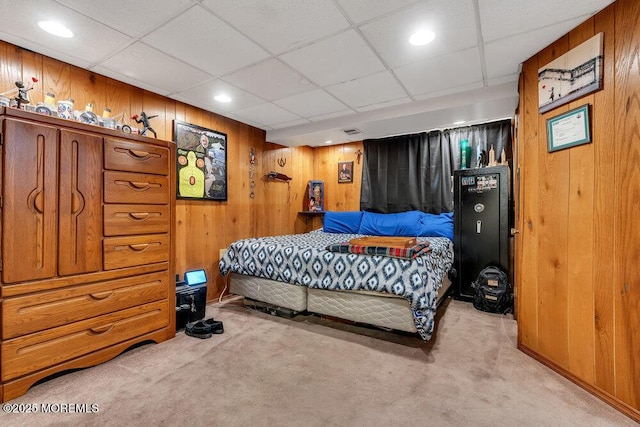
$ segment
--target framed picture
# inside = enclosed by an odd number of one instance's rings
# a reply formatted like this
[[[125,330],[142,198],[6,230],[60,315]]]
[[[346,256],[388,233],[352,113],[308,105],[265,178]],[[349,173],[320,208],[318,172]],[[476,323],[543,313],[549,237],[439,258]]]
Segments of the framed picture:
[[[184,199],[215,200],[227,200],[227,134],[195,125],[174,120],[174,141],[176,145],[177,181],[177,198]]]
[[[338,183],[349,183],[353,182],[353,171],[354,161],[348,162],[338,162]]]
[[[603,88],[603,33],[599,33],[588,40],[539,69],[538,74],[539,112],[543,113],[597,90]]]
[[[589,103],[547,120],[547,129],[548,151],[551,152],[591,142],[589,108]]]
[[[322,212],[324,209],[324,181],[320,180],[310,180],[308,183],[308,212]]]

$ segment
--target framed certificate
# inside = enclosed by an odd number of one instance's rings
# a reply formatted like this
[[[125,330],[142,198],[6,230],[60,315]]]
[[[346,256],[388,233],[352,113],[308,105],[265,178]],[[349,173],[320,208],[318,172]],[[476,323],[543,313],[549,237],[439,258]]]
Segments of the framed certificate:
[[[589,104],[586,104],[582,106],[547,120],[547,129],[548,151],[551,152],[591,142]]]

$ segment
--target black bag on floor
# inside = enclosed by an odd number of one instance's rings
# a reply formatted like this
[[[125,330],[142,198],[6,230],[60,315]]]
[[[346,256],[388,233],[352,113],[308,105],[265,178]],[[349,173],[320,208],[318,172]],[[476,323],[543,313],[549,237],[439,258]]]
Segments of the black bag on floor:
[[[483,269],[479,274],[476,280],[471,285],[474,290],[473,305],[476,309],[487,312],[505,314],[513,311],[513,288],[509,282],[507,274],[497,267],[490,266]]]

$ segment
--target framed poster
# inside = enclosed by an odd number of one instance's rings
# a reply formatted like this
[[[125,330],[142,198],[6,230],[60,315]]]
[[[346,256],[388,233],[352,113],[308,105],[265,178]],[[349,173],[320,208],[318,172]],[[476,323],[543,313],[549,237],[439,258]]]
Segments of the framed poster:
[[[176,179],[177,187],[176,197],[180,199],[221,200],[227,200],[227,134],[176,120],[174,120],[174,141],[176,145],[176,153],[177,175]]]
[[[548,151],[551,152],[591,142],[590,129],[589,103],[569,111],[563,114],[554,117],[547,120],[547,129]]]
[[[568,52],[540,68],[538,72],[539,113],[543,113],[574,100],[603,87],[603,33],[599,33]]]
[[[308,183],[308,212],[322,212],[324,209],[324,181],[320,180],[310,180]]]
[[[354,161],[348,162],[338,162],[338,183],[349,183],[353,182],[353,169]]]

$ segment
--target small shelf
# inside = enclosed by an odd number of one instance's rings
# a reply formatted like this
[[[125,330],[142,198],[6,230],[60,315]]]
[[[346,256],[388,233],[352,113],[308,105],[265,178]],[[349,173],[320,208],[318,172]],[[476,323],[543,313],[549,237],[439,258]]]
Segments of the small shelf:
[[[310,220],[313,220],[313,217],[319,217],[324,216],[325,212],[323,211],[299,211],[298,214],[304,216],[305,225],[306,224],[308,224]]]
[[[326,213],[323,211],[299,211],[298,214],[309,216],[316,216],[323,215]]]
[[[266,175],[266,179],[269,180],[275,180],[287,182],[291,180],[292,180],[292,178],[284,174],[272,171]]]

